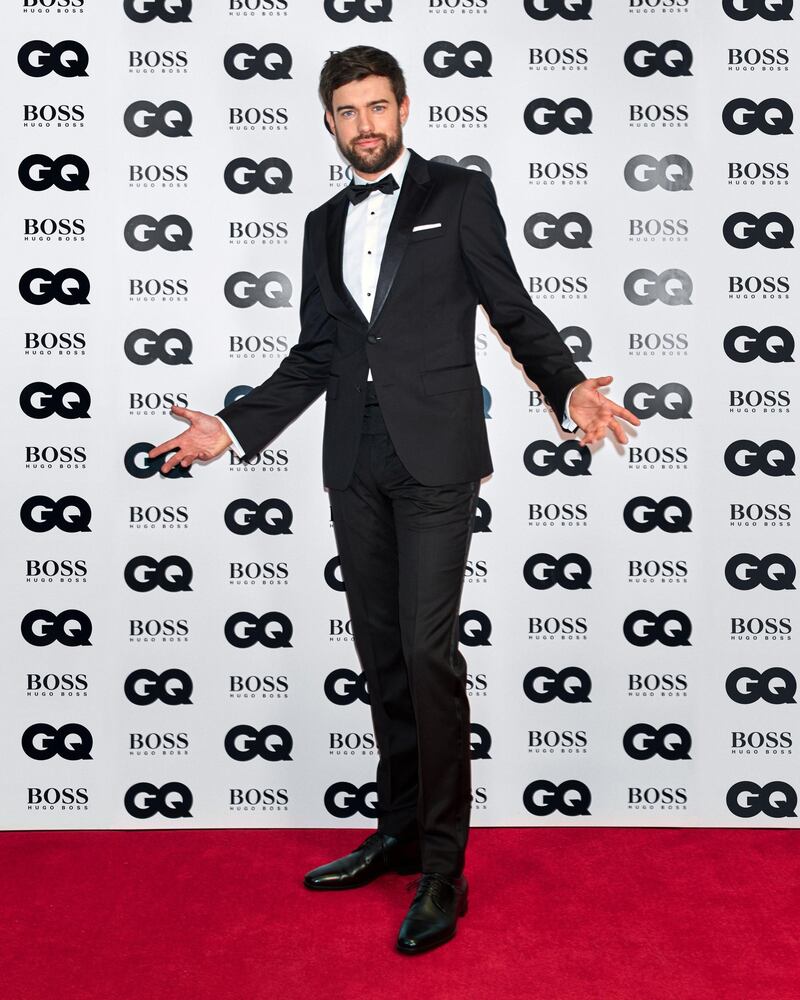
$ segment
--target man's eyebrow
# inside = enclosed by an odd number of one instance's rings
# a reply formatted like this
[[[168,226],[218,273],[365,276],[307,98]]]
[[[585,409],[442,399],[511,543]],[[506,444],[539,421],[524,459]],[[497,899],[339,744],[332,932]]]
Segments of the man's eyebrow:
[[[372,106],[378,104],[383,104],[388,103],[388,98],[384,98],[382,99],[378,99],[368,102],[367,106]],[[355,105],[337,105],[335,109],[338,112],[344,110],[355,109]]]

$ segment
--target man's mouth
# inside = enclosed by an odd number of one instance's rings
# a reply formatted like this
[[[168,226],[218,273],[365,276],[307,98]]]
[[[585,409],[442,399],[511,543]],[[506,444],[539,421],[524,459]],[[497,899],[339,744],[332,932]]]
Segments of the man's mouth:
[[[369,148],[377,144],[381,141],[379,138],[369,138],[371,139],[357,140],[356,145]]]

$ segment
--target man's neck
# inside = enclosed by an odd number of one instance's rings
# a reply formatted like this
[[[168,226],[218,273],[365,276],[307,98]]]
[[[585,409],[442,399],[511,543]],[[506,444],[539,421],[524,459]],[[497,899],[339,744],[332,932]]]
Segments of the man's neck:
[[[358,177],[367,181],[368,183],[377,180],[393,167],[403,155],[405,153],[406,147],[402,145],[395,159],[391,164],[385,167],[380,171],[376,173],[364,173],[353,167],[353,171]]]

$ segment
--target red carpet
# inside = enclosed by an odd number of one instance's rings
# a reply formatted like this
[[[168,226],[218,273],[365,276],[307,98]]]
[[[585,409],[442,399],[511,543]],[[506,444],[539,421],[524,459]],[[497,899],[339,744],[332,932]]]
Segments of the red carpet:
[[[3,850],[2,993],[4,1000],[310,1000],[378,998],[545,1000],[796,1000],[800,995],[800,853],[795,830],[564,829],[474,829],[469,849],[470,906],[453,941],[427,955],[407,957],[393,951],[394,937],[408,904],[407,877],[389,876],[359,890],[313,894],[300,885],[301,873],[346,851],[362,839],[359,831],[197,830],[172,831],[0,832]]]

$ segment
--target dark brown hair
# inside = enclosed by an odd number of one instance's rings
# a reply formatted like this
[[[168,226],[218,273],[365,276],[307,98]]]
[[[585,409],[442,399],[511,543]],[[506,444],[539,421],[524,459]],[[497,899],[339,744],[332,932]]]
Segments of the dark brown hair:
[[[332,112],[332,94],[335,89],[346,84],[374,74],[388,78],[398,105],[406,94],[406,87],[404,75],[395,57],[385,51],[367,45],[357,45],[331,54],[322,67],[319,84],[319,95],[326,110]]]

